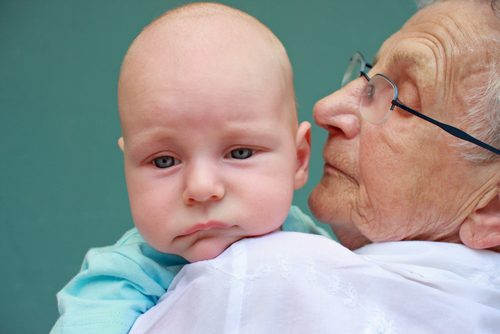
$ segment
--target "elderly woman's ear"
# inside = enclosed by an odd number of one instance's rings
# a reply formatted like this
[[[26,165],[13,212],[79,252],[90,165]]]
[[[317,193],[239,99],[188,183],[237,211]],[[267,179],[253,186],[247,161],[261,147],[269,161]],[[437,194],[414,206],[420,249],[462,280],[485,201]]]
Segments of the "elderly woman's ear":
[[[475,210],[465,219],[460,228],[460,237],[462,242],[469,247],[477,249],[492,249],[500,251],[500,183],[492,191],[488,193],[479,201]]]

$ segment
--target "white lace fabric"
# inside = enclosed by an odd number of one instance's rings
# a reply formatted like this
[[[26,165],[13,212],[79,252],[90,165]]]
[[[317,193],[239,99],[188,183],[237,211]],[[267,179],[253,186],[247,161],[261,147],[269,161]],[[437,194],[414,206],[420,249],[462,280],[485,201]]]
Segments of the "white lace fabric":
[[[367,333],[500,333],[500,254],[488,251],[474,251],[462,245],[432,242],[397,242],[372,244],[353,252],[326,237],[290,232],[277,232],[267,236],[242,240],[236,243],[217,258],[188,265],[181,270],[160,302],[137,320],[130,333],[246,333]]]

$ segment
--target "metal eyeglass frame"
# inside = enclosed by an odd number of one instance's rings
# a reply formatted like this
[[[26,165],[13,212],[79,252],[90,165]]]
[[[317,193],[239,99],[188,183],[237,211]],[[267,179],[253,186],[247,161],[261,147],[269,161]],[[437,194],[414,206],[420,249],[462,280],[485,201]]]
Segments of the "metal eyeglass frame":
[[[389,82],[393,88],[394,94],[391,104],[390,110],[393,111],[396,106],[418,117],[439,127],[446,132],[460,139],[467,141],[483,148],[495,154],[500,154],[500,150],[474,137],[460,129],[450,125],[443,123],[421,113],[403,104],[398,98],[398,86],[389,78],[382,74],[376,74],[372,77],[380,76]],[[366,72],[367,68],[371,69],[373,65],[366,63],[366,62],[363,56],[360,52],[356,52],[351,59],[351,63],[357,55],[361,61],[360,76],[364,76],[368,83],[371,79]],[[347,78],[345,74],[343,81]],[[342,82],[342,86],[347,83]]]

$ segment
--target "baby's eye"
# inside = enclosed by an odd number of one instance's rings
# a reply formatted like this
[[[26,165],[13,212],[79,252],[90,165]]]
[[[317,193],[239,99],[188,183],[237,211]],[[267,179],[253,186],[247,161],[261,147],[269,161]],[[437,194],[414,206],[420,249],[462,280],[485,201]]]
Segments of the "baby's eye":
[[[231,150],[230,154],[231,158],[236,159],[247,159],[253,155],[255,151],[249,148],[236,148],[238,149]]]
[[[158,168],[163,168],[161,169],[169,168],[180,163],[180,161],[171,156],[161,156],[156,158],[152,161],[154,165]]]

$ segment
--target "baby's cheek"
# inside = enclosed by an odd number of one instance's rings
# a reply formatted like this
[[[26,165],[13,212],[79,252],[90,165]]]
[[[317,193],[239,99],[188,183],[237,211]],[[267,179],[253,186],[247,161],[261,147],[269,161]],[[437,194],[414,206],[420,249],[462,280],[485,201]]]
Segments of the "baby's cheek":
[[[161,245],[161,236],[164,235],[164,231],[167,226],[166,224],[170,218],[166,214],[165,210],[162,210],[162,206],[159,202],[156,196],[137,196],[130,201],[132,216],[134,224],[145,239],[156,248]]]
[[[263,194],[261,201],[255,206],[258,217],[256,218],[259,222],[262,233],[269,233],[278,230],[285,220],[289,212],[293,197],[293,187],[289,184],[284,184],[282,185],[275,185],[273,189],[268,189],[267,194]]]

